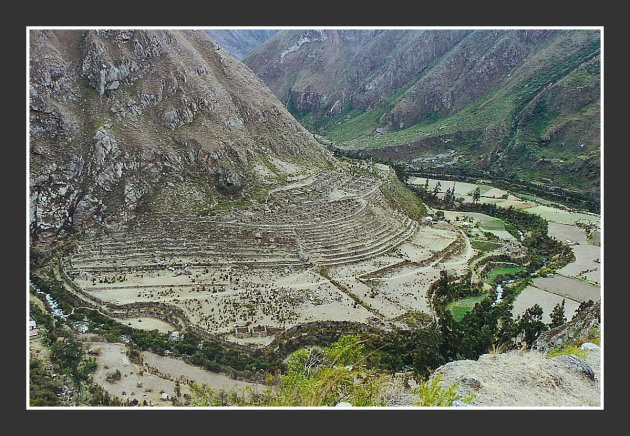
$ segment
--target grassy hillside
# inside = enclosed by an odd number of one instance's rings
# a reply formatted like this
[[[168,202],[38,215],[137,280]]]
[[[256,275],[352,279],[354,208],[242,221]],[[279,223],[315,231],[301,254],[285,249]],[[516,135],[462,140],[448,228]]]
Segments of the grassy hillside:
[[[354,156],[371,157],[385,162],[400,163],[413,170],[522,181],[539,185],[541,190],[566,189],[574,191],[592,205],[600,203],[600,33],[596,30],[531,31],[527,30],[493,31],[489,30],[463,31],[439,34],[424,30],[404,34],[371,34],[352,40],[355,52],[350,56],[324,60],[318,57],[332,51],[331,45],[337,44],[339,54],[351,44],[341,34],[305,43],[279,61],[270,61],[283,44],[294,45],[301,32],[276,34],[274,46],[263,44],[253,56],[245,60],[277,95],[282,95],[288,109],[306,128]],[[324,63],[328,74],[326,84],[320,80]],[[297,57],[309,63],[303,68],[290,57]],[[342,104],[334,105],[342,93],[345,99]]]

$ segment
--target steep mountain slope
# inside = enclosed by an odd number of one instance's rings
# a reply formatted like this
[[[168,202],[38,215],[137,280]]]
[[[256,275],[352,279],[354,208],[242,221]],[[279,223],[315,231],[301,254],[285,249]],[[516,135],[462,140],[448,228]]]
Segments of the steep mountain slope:
[[[344,30],[284,31],[277,34],[244,59],[305,126],[346,151],[357,151],[383,160],[403,162],[411,169],[483,177],[523,180],[550,190],[559,189],[596,210],[599,204],[600,162],[600,35],[598,30],[459,30]]]
[[[264,182],[298,172],[330,167],[333,161],[328,153],[286,110],[252,72],[221,49],[202,31],[120,30],[31,30],[30,35],[30,228],[33,241],[43,240],[95,221],[107,224],[127,221],[138,211],[177,211],[193,214],[255,200],[271,189]]]
[[[209,29],[204,31],[213,38],[217,44],[227,51],[237,59],[241,60],[249,53],[276,33],[278,30],[266,29]]]

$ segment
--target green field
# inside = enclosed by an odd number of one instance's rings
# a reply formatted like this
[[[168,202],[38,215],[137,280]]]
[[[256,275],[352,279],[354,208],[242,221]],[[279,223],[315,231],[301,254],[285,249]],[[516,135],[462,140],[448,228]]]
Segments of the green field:
[[[555,202],[537,197],[532,195],[519,193],[515,193],[514,195],[519,198],[527,201],[531,201],[542,205],[553,206],[558,205]]]
[[[482,251],[491,251],[500,247],[501,247],[501,244],[496,243],[487,241],[477,240],[471,240],[471,246],[475,249]]]
[[[521,271],[525,271],[526,268],[514,265],[514,266],[497,267],[488,272],[486,276],[487,282],[494,283],[495,278],[501,275],[505,275],[507,274],[511,275]]]
[[[456,321],[460,321],[464,316],[468,312],[479,302],[486,298],[485,294],[469,297],[467,297],[450,303],[447,307],[448,310],[450,310],[453,316]]]

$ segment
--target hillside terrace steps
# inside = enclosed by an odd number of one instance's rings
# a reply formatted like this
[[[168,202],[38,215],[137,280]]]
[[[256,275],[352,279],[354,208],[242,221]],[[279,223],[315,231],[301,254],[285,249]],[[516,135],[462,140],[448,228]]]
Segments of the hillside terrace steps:
[[[419,224],[391,207],[380,191],[381,181],[365,177],[352,177],[346,174],[323,172],[314,177],[311,183],[275,191],[268,212],[257,211],[248,214],[232,210],[221,215],[199,216],[180,214],[162,214],[140,215],[124,229],[93,231],[85,235],[81,250],[72,257],[74,268],[95,271],[107,271],[107,262],[116,258],[117,263],[110,266],[112,270],[133,268],[143,270],[159,269],[180,264],[194,266],[208,266],[224,264],[245,265],[302,265],[297,253],[303,249],[313,262],[328,264],[345,263],[365,259],[388,251],[412,235]],[[283,197],[292,198],[298,202],[290,207],[283,206]],[[343,197],[331,198],[330,192],[342,193]],[[303,201],[304,196],[309,198],[308,202]]]

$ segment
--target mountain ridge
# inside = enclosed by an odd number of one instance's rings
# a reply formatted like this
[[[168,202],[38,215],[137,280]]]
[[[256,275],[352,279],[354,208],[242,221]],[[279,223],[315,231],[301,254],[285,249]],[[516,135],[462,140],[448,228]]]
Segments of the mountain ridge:
[[[332,166],[331,156],[286,110],[250,70],[217,46],[202,31],[116,30],[32,30],[30,34],[30,204],[31,236],[49,238],[64,234],[94,220],[105,223],[129,220],[139,208],[167,208],[177,201],[176,207],[194,213],[228,201],[247,201],[265,192],[258,169],[265,159],[271,157],[297,170]],[[275,168],[278,177],[286,173],[279,163]]]
[[[524,179],[547,190],[570,187],[576,189],[589,207],[597,209],[600,191],[600,33],[596,30],[507,29],[503,30],[332,30],[279,32],[244,59],[303,125],[342,151],[404,165],[410,170],[427,170],[456,175],[475,174],[485,177]],[[308,41],[283,56],[279,56],[300,41]],[[445,153],[450,155],[448,159],[439,158]]]

